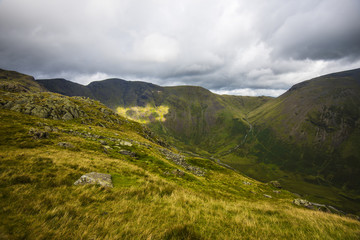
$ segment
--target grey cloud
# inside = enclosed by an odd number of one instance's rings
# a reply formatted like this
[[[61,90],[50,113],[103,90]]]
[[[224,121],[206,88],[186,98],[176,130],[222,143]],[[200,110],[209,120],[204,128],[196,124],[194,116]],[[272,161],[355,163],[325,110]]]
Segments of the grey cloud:
[[[176,2],[149,0],[110,0],[106,1],[68,0],[2,0],[0,4],[0,68],[11,69],[41,77],[63,77],[85,83],[100,77],[118,77],[130,80],[141,80],[163,85],[185,84],[190,85],[199,85],[210,89],[235,93],[255,93],[251,90],[235,90],[239,89],[258,89],[259,94],[266,92],[273,94],[280,91],[270,89],[285,89],[298,82],[323,74],[353,68],[360,67],[360,0],[307,0],[299,1],[277,0],[260,1],[230,0],[185,0]]]
[[[360,22],[360,1],[355,1],[347,0],[341,1],[329,0],[327,1],[321,1],[312,8],[304,12],[297,12],[294,16],[289,16],[279,29],[272,35],[269,41],[274,48],[274,53],[276,57],[288,57],[298,59],[330,60],[339,59],[350,56],[356,59],[360,59],[360,24],[356,24]]]

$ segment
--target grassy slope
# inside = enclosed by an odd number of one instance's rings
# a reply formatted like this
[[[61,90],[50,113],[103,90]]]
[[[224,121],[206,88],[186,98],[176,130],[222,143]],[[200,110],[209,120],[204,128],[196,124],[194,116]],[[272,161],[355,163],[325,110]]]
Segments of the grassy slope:
[[[78,239],[82,238],[119,239],[260,239],[268,238],[279,239],[289,238],[296,239],[358,239],[360,226],[358,221],[336,215],[299,208],[291,203],[293,195],[283,189],[280,194],[275,194],[272,187],[248,178],[220,166],[205,158],[195,157],[187,157],[187,161],[206,170],[205,177],[198,177],[166,159],[158,150],[157,140],[152,138],[145,139],[143,128],[138,124],[117,116],[120,125],[116,121],[104,122],[100,109],[105,108],[100,103],[87,101],[77,98],[68,98],[82,108],[93,121],[83,125],[86,120],[81,118],[67,121],[45,119],[2,109],[0,115],[0,237],[7,239]],[[96,186],[74,186],[73,182],[83,174],[92,171],[103,172],[112,174],[115,188],[105,189]],[[133,141],[133,146],[122,147],[136,153],[136,157],[121,155],[117,151],[113,141],[117,139]],[[44,131],[48,128],[58,129],[49,133],[49,138],[35,139],[27,132],[34,127]],[[89,137],[94,135],[102,136],[112,148],[105,153],[97,138]],[[182,177],[166,173],[179,168],[186,172]],[[71,143],[74,147],[66,149],[57,145],[58,141]],[[15,95],[0,91],[1,98],[9,98]],[[50,93],[36,93],[45,98]],[[265,198],[263,194],[273,195],[273,199]],[[249,181],[252,185],[245,185],[242,181]],[[100,122],[108,128],[97,126]]]
[[[360,173],[360,167],[359,163],[360,155],[358,145],[360,144],[359,125],[360,110],[359,105],[360,97],[359,70],[329,75],[295,85],[292,89],[283,95],[266,103],[249,114],[249,119],[255,127],[251,138],[246,145],[224,158],[224,161],[252,177],[265,181],[276,179],[280,180],[285,187],[302,195],[306,195],[315,201],[324,202],[329,202],[341,208],[359,213],[360,207],[359,181],[355,180]]]

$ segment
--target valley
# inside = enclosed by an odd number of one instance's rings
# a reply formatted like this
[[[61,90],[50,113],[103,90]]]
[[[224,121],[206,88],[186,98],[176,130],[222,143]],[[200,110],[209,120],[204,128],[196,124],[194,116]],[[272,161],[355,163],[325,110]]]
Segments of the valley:
[[[87,86],[82,86],[63,79],[38,81],[44,88],[70,96],[84,95],[98,100],[114,110],[129,109],[125,111],[118,111],[125,117],[144,123],[160,136],[178,148],[205,156],[216,158],[245,174],[264,182],[278,180],[290,190],[312,200],[330,204],[345,210],[359,214],[360,202],[359,181],[354,181],[360,174],[360,153],[357,147],[360,142],[359,128],[360,108],[360,69],[331,74],[297,84],[279,98],[217,95],[203,88],[194,86],[162,87],[142,82],[132,82],[119,79],[111,79],[92,83]],[[145,108],[153,109],[145,115],[128,110],[132,108]],[[157,116],[163,119],[158,121]]]
[[[283,144],[275,133],[269,134],[267,128],[262,128],[267,116],[273,116],[273,108],[264,106],[280,100],[266,97],[251,97],[221,96],[199,87],[160,87],[145,83],[135,83],[110,80],[111,90],[118,99],[102,100],[109,106],[93,96],[113,96],[109,94],[100,94],[102,87],[97,86],[96,90],[88,91],[85,86],[78,86],[84,96],[75,92],[66,95],[65,89],[73,89],[70,82],[65,82],[66,88],[59,92],[64,80],[57,84],[58,93],[50,88],[51,80],[36,81],[30,76],[1,69],[0,74],[0,199],[0,237],[6,239],[146,239],[150,237],[154,239],[238,239],[245,236],[249,239],[278,238],[307,239],[356,239],[359,235],[360,223],[356,214],[358,210],[356,184],[343,189],[339,198],[339,185],[305,180],[301,174],[297,175],[300,168],[292,171],[280,164],[287,159],[277,162],[268,155],[276,153],[275,144]],[[73,185],[81,176],[92,172],[105,173],[111,176],[113,188],[96,185]],[[132,95],[127,102],[115,102],[123,98],[113,85],[117,84],[128,89],[124,94]],[[131,118],[114,113],[118,107],[124,108]],[[357,139],[352,134],[355,130],[346,129],[351,139]],[[303,198],[326,205],[317,205],[306,202]],[[345,142],[347,147],[352,154],[351,144]],[[347,213],[337,210],[339,204]],[[256,110],[265,117],[257,118]],[[332,172],[322,165],[323,171]],[[147,118],[145,124],[138,123]],[[351,165],[355,172],[357,165]]]

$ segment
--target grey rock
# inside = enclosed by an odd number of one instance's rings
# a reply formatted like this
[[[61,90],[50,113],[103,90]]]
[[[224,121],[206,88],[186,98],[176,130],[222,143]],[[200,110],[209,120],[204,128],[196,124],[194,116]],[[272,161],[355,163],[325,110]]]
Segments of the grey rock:
[[[66,112],[62,117],[63,120],[70,120],[74,118],[71,114],[72,113]]]
[[[74,145],[70,144],[72,143],[64,142],[59,142],[57,145],[64,148],[74,148]]]
[[[246,181],[243,181],[243,184],[246,185],[251,185],[251,183]]]
[[[99,173],[95,172],[91,172],[81,176],[74,184],[75,185],[79,185],[94,184],[99,185],[103,187],[108,187],[112,188],[113,186],[110,174]]]
[[[123,140],[119,140],[118,143],[123,146],[131,146],[134,145],[130,142]]]
[[[167,159],[172,161],[176,164],[185,168],[185,169],[190,171],[194,174],[198,176],[204,176],[205,174],[204,170],[201,169],[201,168],[193,166],[187,163],[184,156],[180,154],[173,153],[173,152],[167,149],[163,148],[158,148],[158,149],[165,157]]]
[[[135,153],[130,151],[124,150],[120,150],[119,153],[125,155],[132,156],[130,157],[134,157],[137,155]]]
[[[282,188],[281,184],[277,181],[270,181],[269,184],[274,187],[276,188],[280,188],[278,189]]]
[[[177,175],[175,176],[181,177],[185,175],[185,173],[179,169],[176,169],[172,171],[172,174]]]
[[[29,135],[32,135],[34,139],[40,139],[47,138],[49,137],[49,133],[48,132],[33,128],[30,128],[29,133],[28,131]]]
[[[265,194],[263,194],[263,196],[268,198],[272,198],[272,196]]]
[[[302,206],[307,208],[314,209],[313,204],[310,202],[304,199],[294,199],[293,202],[295,205]]]

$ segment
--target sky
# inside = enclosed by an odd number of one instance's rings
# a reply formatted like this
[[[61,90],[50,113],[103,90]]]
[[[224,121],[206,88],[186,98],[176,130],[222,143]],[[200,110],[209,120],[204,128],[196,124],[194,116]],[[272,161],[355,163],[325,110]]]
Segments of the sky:
[[[225,94],[257,96],[261,95],[278,96],[295,84],[321,75],[360,67],[360,0],[185,0],[178,1],[160,0],[0,0],[0,68],[17,71],[31,75],[37,78],[63,78],[86,85],[92,81],[115,77],[129,80],[149,82],[163,86],[186,85],[202,86],[216,93]]]

